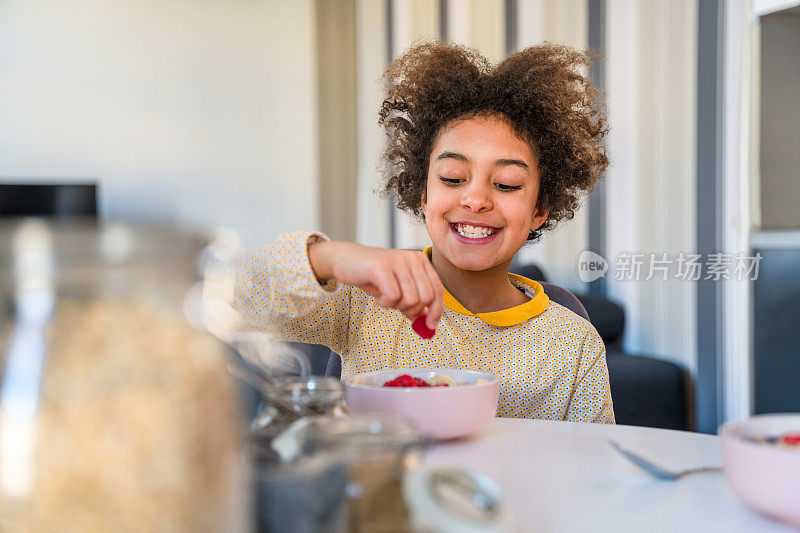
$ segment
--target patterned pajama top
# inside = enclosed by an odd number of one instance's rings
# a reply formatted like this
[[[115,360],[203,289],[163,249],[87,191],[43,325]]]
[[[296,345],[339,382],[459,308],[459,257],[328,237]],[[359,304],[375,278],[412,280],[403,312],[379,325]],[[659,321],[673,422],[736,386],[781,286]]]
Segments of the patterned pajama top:
[[[333,282],[322,285],[315,277],[308,258],[307,247],[309,243],[328,238],[319,233],[295,232],[279,237],[271,247],[254,248],[246,254],[237,273],[236,305],[253,325],[271,331],[283,340],[323,344],[342,356],[342,379],[347,380],[357,373],[396,368],[434,367],[457,368],[489,372],[501,377],[498,416],[605,423],[614,424],[614,415],[603,342],[591,323],[559,304],[550,302],[540,283],[509,273],[510,281],[532,299],[519,306],[495,312],[472,314],[445,290],[445,308],[432,340],[423,340],[412,330],[410,321],[398,310],[379,307],[374,298],[359,288]]]

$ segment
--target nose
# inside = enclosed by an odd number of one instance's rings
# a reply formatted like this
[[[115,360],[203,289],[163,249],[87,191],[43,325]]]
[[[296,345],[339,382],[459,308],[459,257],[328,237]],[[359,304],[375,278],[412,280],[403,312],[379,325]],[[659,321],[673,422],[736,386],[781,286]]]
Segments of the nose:
[[[463,189],[463,194],[460,202],[461,206],[473,212],[485,212],[490,210],[494,207],[491,198],[491,190],[485,185],[477,180],[473,180],[468,186]]]

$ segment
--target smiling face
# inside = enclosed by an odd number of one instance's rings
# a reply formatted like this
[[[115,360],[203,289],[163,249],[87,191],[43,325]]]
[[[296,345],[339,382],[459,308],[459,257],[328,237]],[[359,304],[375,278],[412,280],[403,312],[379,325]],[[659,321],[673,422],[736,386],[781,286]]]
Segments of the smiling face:
[[[518,137],[506,120],[497,116],[479,116],[453,121],[444,127],[435,141],[430,156],[426,190],[422,198],[422,207],[428,232],[434,244],[434,253],[460,270],[473,271],[484,271],[500,266],[507,269],[515,253],[522,247],[531,231],[539,227],[547,219],[547,210],[536,209],[539,187],[539,170],[536,158],[529,144]]]

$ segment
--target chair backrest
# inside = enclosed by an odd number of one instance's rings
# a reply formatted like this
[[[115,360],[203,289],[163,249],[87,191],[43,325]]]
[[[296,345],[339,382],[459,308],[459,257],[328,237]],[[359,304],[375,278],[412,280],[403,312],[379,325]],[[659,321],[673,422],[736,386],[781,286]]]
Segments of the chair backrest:
[[[577,297],[567,290],[563,288],[553,284],[545,282],[540,282],[546,294],[550,300],[563,306],[589,321],[589,316],[586,310]],[[336,353],[331,350],[325,374],[327,376],[332,376],[341,377],[341,357]]]
[[[559,286],[546,282],[540,282],[543,288],[545,293],[551,301],[555,302],[565,307],[585,319],[589,321],[589,316],[586,310],[578,298],[569,291]]]
[[[520,264],[512,265],[511,272],[539,282],[547,281],[547,278],[543,270],[535,263],[527,263],[525,264]]]
[[[607,347],[612,344],[617,345],[621,343],[624,331],[625,321],[625,314],[623,308],[605,296],[592,294],[586,294],[577,297],[587,312],[590,320],[603,340]]]

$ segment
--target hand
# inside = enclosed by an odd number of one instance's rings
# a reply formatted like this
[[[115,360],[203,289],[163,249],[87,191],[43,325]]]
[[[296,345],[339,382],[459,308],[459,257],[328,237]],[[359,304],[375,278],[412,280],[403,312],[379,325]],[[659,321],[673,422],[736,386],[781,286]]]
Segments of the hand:
[[[380,306],[399,310],[412,321],[428,307],[426,325],[431,329],[435,329],[443,311],[443,286],[439,277],[428,258],[423,252],[379,248],[339,241],[311,243],[308,248],[310,262],[315,275],[319,280],[334,279],[343,283],[358,287],[374,297]]]

